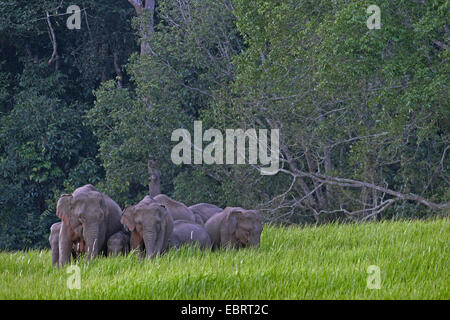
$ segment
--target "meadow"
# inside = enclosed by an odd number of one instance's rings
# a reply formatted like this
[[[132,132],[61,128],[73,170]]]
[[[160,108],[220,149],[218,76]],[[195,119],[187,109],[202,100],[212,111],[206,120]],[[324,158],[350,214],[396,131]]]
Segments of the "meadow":
[[[450,299],[449,260],[450,218],[424,221],[387,221],[375,223],[351,224],[332,224],[315,227],[278,227],[266,225],[262,234],[261,247],[257,249],[207,251],[186,247],[169,252],[153,260],[142,260],[135,254],[110,258],[101,257],[89,262],[81,260],[76,263],[80,270],[80,289],[69,289],[67,283],[71,275],[66,267],[61,269],[52,267],[50,250],[35,250],[0,253],[0,299],[446,299]],[[379,270],[379,274],[371,273],[371,267]],[[379,285],[379,289],[371,288],[375,282]]]

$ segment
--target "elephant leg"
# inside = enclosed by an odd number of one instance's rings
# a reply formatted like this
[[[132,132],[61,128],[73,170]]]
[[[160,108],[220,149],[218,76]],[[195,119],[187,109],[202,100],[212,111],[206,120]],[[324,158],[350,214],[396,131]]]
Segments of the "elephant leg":
[[[57,242],[56,244],[52,244],[51,248],[52,250],[52,265],[55,266],[59,263],[59,245]]]
[[[72,248],[72,258],[73,260],[77,260],[78,259],[77,250],[78,244],[75,244]]]
[[[167,232],[166,233],[166,228],[162,228],[159,234],[157,234],[157,237],[155,245],[155,254],[160,254],[164,252],[166,250],[165,245],[167,242],[166,236]]]

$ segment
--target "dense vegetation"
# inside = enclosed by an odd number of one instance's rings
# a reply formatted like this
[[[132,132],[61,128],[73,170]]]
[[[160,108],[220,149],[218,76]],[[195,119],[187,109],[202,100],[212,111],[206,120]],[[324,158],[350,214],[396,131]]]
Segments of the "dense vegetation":
[[[184,247],[177,251],[173,249],[156,260],[140,260],[135,254],[126,257],[98,258],[88,263],[84,260],[79,261],[80,273],[79,289],[68,289],[67,282],[75,287],[74,271],[66,268],[58,269],[50,265],[51,256],[49,250],[6,253],[0,253],[0,275],[2,282],[0,289],[0,299],[228,299],[446,299],[450,299],[450,287],[448,270],[449,256],[447,240],[449,236],[450,222],[447,218],[432,221],[387,222],[343,225],[331,224],[301,229],[297,226],[282,228],[267,226],[263,232],[261,240],[261,248],[257,250],[226,251],[222,250],[213,252]],[[370,266],[379,267],[379,283],[376,278]]]
[[[62,0],[25,1],[0,1],[0,249],[41,248],[46,245],[49,226],[56,221],[55,204],[60,194],[69,192],[88,182],[106,192],[122,206],[137,202],[148,192],[149,170],[158,170],[161,175],[161,191],[189,205],[199,202],[261,209],[266,221],[289,223],[320,223],[332,221],[423,217],[448,213],[450,198],[449,160],[450,134],[448,23],[449,1],[380,0],[381,28],[370,30],[366,27],[367,9],[374,1],[314,0],[301,1],[233,0],[140,0],[76,1],[81,10],[81,30],[68,30],[66,9],[73,2]],[[253,165],[174,165],[170,160],[171,132],[179,127],[192,130],[193,120],[203,120],[203,128],[280,128],[281,170],[276,176],[263,176]]]

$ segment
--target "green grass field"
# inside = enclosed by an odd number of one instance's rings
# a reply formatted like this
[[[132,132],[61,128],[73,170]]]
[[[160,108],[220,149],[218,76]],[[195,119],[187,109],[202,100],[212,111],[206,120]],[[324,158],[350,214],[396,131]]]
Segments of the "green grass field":
[[[261,241],[261,248],[252,250],[203,252],[195,248],[185,248],[174,250],[152,261],[139,259],[136,255],[112,258],[101,257],[90,262],[82,261],[78,262],[81,272],[81,288],[69,290],[66,283],[71,275],[66,270],[51,267],[51,256],[49,250],[7,253],[0,253],[0,299],[446,299],[450,299],[449,273],[449,244],[450,218],[426,221],[368,223],[364,224],[330,225],[303,228],[295,227],[282,228],[265,226]],[[375,277],[366,271],[372,264],[380,269],[380,289],[369,289],[367,285],[368,277]]]

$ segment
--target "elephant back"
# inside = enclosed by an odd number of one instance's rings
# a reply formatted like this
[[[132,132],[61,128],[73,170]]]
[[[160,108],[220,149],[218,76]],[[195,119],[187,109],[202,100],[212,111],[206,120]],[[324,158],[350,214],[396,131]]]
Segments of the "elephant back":
[[[223,211],[223,209],[215,205],[206,203],[199,203],[188,207],[194,214],[202,218],[203,223],[205,223],[213,216]]]
[[[161,194],[154,197],[153,199],[159,203],[165,206],[165,207],[173,219],[174,220],[186,220],[191,222],[195,222],[195,218],[194,214],[191,209],[189,209],[186,205],[182,203],[172,199],[166,195]]]
[[[104,201],[105,209],[105,220],[107,228],[106,233],[108,238],[115,233],[123,230],[123,227],[120,221],[122,213],[120,206],[106,194],[102,194]]]

